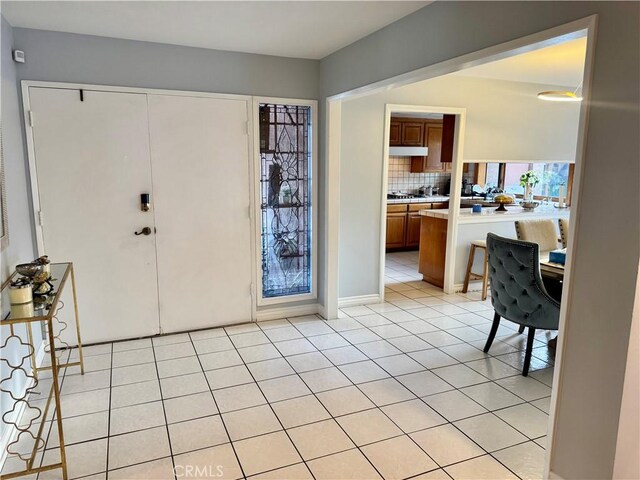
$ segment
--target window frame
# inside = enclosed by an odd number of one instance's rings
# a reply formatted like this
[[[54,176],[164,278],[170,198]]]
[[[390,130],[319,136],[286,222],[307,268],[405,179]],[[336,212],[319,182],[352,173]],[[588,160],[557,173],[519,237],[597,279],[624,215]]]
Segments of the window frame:
[[[540,163],[568,163],[569,167],[566,197],[565,201],[568,207],[571,203],[572,189],[573,180],[575,172],[575,163],[571,162],[539,162]],[[489,162],[482,164],[485,165],[488,163],[498,163],[499,167],[498,179],[498,183],[497,187],[504,190],[505,186],[506,167],[508,163],[517,163],[515,162]],[[481,183],[486,185],[486,176],[487,170],[486,167],[483,169],[477,169],[476,178],[476,183]],[[548,197],[542,195],[533,195],[534,200],[543,200]],[[552,201],[558,201],[558,196],[549,196],[548,198]],[[524,193],[514,194],[516,198],[524,198]],[[538,162],[516,162],[519,163],[523,163],[527,164],[538,163]]]
[[[261,307],[298,302],[317,300],[318,295],[317,266],[318,234],[318,142],[318,102],[314,100],[270,97],[253,97],[253,173],[254,179],[252,183],[253,193],[255,236],[255,260],[256,264],[255,279],[256,305]],[[263,276],[262,261],[261,234],[262,228],[260,207],[261,201],[260,181],[261,175],[260,140],[260,105],[265,103],[298,106],[306,106],[311,108],[309,137],[311,144],[311,167],[310,186],[311,212],[310,245],[311,249],[310,260],[311,275],[310,280],[310,292],[272,297],[263,297],[262,280]]]

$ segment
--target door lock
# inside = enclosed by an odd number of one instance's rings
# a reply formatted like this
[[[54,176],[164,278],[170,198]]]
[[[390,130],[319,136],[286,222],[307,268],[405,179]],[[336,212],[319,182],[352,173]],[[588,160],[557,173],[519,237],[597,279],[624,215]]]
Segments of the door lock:
[[[145,227],[139,232],[135,232],[133,233],[137,236],[139,235],[143,235],[147,236],[151,234],[151,228],[149,227]]]

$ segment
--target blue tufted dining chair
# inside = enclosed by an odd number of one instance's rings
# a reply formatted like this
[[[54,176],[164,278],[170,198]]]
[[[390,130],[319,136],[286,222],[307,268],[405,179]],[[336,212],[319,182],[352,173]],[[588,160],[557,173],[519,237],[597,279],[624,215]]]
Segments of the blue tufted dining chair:
[[[491,300],[495,313],[493,323],[484,350],[485,354],[489,351],[500,323],[500,319],[504,318],[529,329],[522,375],[527,377],[531,358],[535,329],[558,330],[560,304],[547,293],[541,278],[539,267],[539,244],[506,238],[490,233],[487,236],[487,248],[489,259],[489,276],[491,287]]]

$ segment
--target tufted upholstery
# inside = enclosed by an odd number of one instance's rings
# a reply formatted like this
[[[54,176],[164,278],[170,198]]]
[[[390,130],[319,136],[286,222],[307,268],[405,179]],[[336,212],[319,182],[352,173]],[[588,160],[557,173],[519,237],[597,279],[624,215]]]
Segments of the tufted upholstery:
[[[517,239],[538,244],[540,251],[550,251],[558,248],[558,235],[553,220],[538,219],[540,220],[525,220],[515,221],[515,226]]]
[[[562,247],[567,249],[568,243],[569,221],[569,219],[558,219],[559,228],[561,239]]]
[[[491,298],[493,307],[497,315],[518,324],[536,329],[557,330],[559,321],[560,304],[550,296],[544,288],[539,269],[539,246],[535,243],[505,238],[489,233],[487,237],[487,243],[489,259],[489,276],[491,287]]]

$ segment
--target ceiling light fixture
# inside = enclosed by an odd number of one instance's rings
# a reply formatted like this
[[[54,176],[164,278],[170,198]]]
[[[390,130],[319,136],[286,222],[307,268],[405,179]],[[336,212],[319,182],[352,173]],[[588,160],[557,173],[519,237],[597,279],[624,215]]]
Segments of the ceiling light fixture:
[[[583,97],[576,94],[582,85],[582,82],[573,92],[567,91],[544,91],[537,94],[537,97],[542,100],[560,102],[578,102],[582,101]]]

